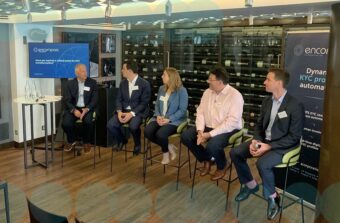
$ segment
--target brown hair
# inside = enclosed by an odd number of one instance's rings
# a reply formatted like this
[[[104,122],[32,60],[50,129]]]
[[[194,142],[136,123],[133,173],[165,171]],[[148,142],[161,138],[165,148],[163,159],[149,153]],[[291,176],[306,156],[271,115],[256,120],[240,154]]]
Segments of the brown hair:
[[[166,67],[164,71],[168,74],[169,78],[169,80],[168,84],[165,84],[165,93],[169,88],[170,92],[178,91],[177,90],[182,86],[182,82],[180,76],[178,72],[175,68],[171,67]]]
[[[290,76],[290,75],[286,70],[279,68],[269,68],[268,70],[268,74],[269,72],[274,73],[275,77],[275,80],[281,80],[283,83],[283,87],[286,88],[289,82]]]

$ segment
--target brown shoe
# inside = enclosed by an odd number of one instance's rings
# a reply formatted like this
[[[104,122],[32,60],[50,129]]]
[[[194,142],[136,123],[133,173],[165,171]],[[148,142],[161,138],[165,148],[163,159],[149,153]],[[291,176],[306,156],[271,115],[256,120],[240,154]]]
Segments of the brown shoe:
[[[87,154],[90,152],[91,152],[92,145],[90,144],[84,144],[84,153]]]
[[[211,162],[209,161],[204,161],[204,166],[200,168],[200,172],[201,170],[200,176],[204,176],[210,173],[211,167]]]
[[[76,144],[76,142],[72,142],[74,143],[66,143],[64,146],[64,151],[68,152],[72,150]]]
[[[215,173],[211,176],[211,180],[215,181],[216,180],[220,179],[224,177],[228,168],[228,165],[226,165],[222,170],[216,169]]]

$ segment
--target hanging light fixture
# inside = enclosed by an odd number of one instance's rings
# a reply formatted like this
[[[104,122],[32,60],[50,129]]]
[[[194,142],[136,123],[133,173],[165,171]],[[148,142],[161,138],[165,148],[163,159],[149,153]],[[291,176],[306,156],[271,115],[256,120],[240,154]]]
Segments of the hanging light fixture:
[[[111,9],[112,11],[111,5],[111,1],[109,0],[107,0],[107,5],[105,11],[105,20],[109,20],[111,16]]]
[[[245,7],[252,7],[253,5],[253,0],[245,0]]]
[[[27,21],[28,23],[32,23],[32,16],[31,12],[28,12],[27,17]]]
[[[61,20],[65,21],[67,18],[65,5],[63,5],[61,9]]]
[[[28,23],[32,23],[32,15],[30,11],[30,4],[29,0],[23,0],[23,5],[25,9],[25,10],[27,13],[27,21]]]
[[[172,13],[172,5],[170,0],[167,0],[167,1],[165,5],[165,12],[166,16],[170,17]]]

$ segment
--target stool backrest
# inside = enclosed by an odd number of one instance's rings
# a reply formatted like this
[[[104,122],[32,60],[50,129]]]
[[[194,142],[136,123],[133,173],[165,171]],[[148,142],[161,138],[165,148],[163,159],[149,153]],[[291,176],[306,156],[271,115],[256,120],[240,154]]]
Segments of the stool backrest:
[[[234,147],[242,143],[244,132],[245,131],[244,128],[244,120],[242,117],[242,127],[239,131],[235,132],[229,139],[229,143],[228,141],[229,146]]]
[[[299,160],[300,157],[301,145],[300,143],[297,147],[290,151],[285,154],[284,155],[282,159],[282,163],[278,165],[274,166],[277,168],[284,168],[288,166],[293,166],[297,164]]]
[[[31,223],[68,223],[68,221],[66,217],[57,215],[46,211],[40,208],[35,205],[27,198],[28,208],[29,212],[30,220]]]

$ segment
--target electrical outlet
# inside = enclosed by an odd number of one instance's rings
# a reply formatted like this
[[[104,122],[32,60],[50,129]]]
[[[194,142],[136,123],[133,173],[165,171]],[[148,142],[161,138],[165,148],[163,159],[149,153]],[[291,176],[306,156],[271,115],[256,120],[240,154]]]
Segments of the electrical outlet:
[[[41,128],[43,130],[45,130],[45,128],[43,124]]]

